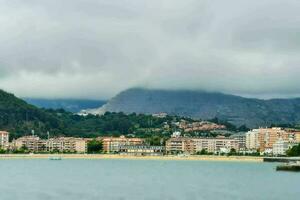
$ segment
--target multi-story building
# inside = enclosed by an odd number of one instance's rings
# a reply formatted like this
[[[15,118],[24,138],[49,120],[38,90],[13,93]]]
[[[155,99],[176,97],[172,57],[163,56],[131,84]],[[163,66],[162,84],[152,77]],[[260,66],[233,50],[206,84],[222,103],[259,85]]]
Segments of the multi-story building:
[[[202,150],[206,150],[208,152],[215,152],[216,150],[216,140],[209,138],[195,138],[194,140],[193,138],[194,146],[194,150],[195,154],[197,152],[201,152]]]
[[[259,130],[258,128],[259,134],[260,152],[264,152],[271,153],[273,149],[273,145],[277,140],[281,139],[285,141],[289,141],[290,135],[291,134],[281,128],[260,128]]]
[[[40,139],[38,136],[24,136],[24,137],[17,138],[19,139],[13,141],[12,144],[14,149],[19,149],[24,148],[31,152],[53,152],[57,151],[58,152],[62,152],[85,153],[87,149],[87,147],[86,140],[79,138],[67,137],[51,138],[47,140]]]
[[[192,138],[184,137],[173,137],[166,141],[166,151],[168,154],[177,153],[194,153],[194,144]]]
[[[238,141],[239,149],[241,151],[247,150],[246,149],[246,134],[244,133],[239,133],[235,134],[229,137],[232,139],[234,139]]]
[[[102,138],[103,150],[103,151],[108,153],[119,152],[120,150],[120,146],[129,145],[140,145],[144,143],[144,140],[140,138],[127,138],[124,136],[120,136],[122,137],[106,137]]]
[[[292,138],[292,139],[295,144],[299,144],[300,142],[300,131],[294,130],[289,130],[290,134],[290,138]]]
[[[277,156],[282,155],[286,155],[286,151],[289,149],[289,145],[288,141],[284,140],[281,138],[279,138],[273,145],[273,155]]]
[[[55,151],[62,152],[70,152],[85,153],[87,150],[87,145],[86,140],[82,139],[83,138],[64,137],[61,137],[57,138],[52,138],[47,140],[46,143],[46,150],[51,152]]]
[[[7,149],[9,146],[9,132],[5,131],[0,131],[0,148],[5,149]]]
[[[249,150],[258,150],[260,148],[259,133],[259,129],[254,129],[252,130],[247,132],[246,135],[246,148]]]
[[[45,140],[41,140],[38,136],[34,136],[34,135],[32,136],[24,136],[17,139],[13,141],[13,148],[18,149],[24,148],[28,150],[29,151],[34,152],[45,151],[46,147],[46,142]]]
[[[246,133],[246,148],[249,150],[257,150],[257,149],[262,153],[277,155],[285,155],[285,151],[289,148],[299,143],[300,143],[300,132],[297,131],[293,129],[284,129],[276,127],[272,128],[264,128],[254,129]]]
[[[225,150],[229,152],[232,149],[239,150],[239,140],[235,138],[227,138],[223,136],[218,136],[220,137],[212,138],[203,138],[193,139],[194,145],[194,152],[199,152],[203,150],[204,149],[208,152],[212,153],[216,153],[221,152]]]
[[[232,149],[239,150],[239,141],[236,139],[228,138],[221,136],[214,138],[192,138],[182,137],[170,138],[166,143],[166,151],[168,154],[173,153],[188,153],[193,154],[202,151],[203,149],[209,152],[214,153],[220,152],[224,150],[225,149],[229,151]]]

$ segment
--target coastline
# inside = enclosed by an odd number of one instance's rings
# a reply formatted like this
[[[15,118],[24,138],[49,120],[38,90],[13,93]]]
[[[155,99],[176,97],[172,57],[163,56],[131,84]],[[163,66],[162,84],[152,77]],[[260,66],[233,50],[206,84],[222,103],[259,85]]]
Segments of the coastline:
[[[204,161],[224,161],[247,162],[263,162],[263,157],[241,156],[229,156],[231,157],[223,156],[212,156],[202,155],[180,156],[144,156],[121,155],[115,154],[117,155],[109,154],[4,154],[0,155],[0,162],[1,160],[10,159],[48,159],[52,157],[59,157],[63,159],[94,159],[92,160],[98,159],[102,160],[109,159],[113,159],[136,160],[179,160]]]

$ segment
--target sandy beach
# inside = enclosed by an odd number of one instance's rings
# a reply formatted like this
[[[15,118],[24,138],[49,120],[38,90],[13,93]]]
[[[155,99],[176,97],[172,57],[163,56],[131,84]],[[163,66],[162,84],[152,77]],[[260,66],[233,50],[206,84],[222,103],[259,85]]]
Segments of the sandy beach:
[[[101,154],[3,154],[1,155],[0,156],[0,160],[7,159],[48,159],[52,157],[60,157],[63,159],[121,159],[144,160],[190,160],[217,161],[231,161],[252,162],[263,162],[263,158],[261,157],[239,156],[204,156],[206,155],[200,156],[146,156],[139,156],[123,155]]]

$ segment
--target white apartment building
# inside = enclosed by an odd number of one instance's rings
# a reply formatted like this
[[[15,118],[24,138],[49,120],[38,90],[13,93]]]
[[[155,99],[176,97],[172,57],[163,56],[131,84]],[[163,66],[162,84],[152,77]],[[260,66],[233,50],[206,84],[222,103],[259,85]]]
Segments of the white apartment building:
[[[0,131],[0,148],[7,149],[9,146],[9,133],[5,131]]]
[[[277,140],[273,145],[273,155],[277,156],[282,155],[286,155],[286,151],[287,151],[289,147],[289,143],[281,138]]]
[[[19,139],[13,141],[13,148],[16,149],[20,149],[23,147],[27,148],[29,151],[34,152],[42,152],[40,151],[53,152],[53,151],[62,152],[85,153],[87,150],[87,145],[86,140],[81,138],[65,137],[51,138],[47,140],[41,139],[37,136],[24,136],[20,138],[17,138]]]
[[[227,138],[223,137],[218,137],[214,138],[201,138],[193,139],[194,144],[195,152],[199,152],[204,149],[208,151],[213,153],[225,151],[223,150],[225,149],[229,151],[232,149],[239,150],[239,141],[236,139]]]
[[[17,139],[12,142],[13,146],[14,149],[18,149],[25,148],[32,152],[36,152],[43,151],[45,149],[46,143],[43,139],[42,141],[38,136],[31,135],[33,136],[24,136]]]
[[[254,129],[246,133],[246,148],[249,150],[256,150],[260,148],[259,135],[259,129]]]
[[[60,137],[56,138],[52,138],[47,140],[46,143],[46,150],[52,152],[52,151],[65,152],[63,151],[70,152],[85,153],[87,150],[87,145],[85,140],[81,138],[65,137]]]
[[[170,138],[166,143],[166,152],[169,153],[183,152],[193,154],[199,152],[201,152],[204,148],[207,152],[214,153],[222,152],[225,148],[228,152],[232,149],[239,150],[239,142],[237,139],[233,139],[224,137],[220,136],[222,137],[210,138],[190,138],[184,137]]]

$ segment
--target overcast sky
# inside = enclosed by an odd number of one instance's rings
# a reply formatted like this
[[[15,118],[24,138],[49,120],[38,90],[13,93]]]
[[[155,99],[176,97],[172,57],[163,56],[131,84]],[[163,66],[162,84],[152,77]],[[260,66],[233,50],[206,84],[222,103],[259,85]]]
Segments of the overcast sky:
[[[151,0],[0,0],[0,87],[19,96],[25,97],[106,99],[125,89],[132,87],[145,87],[150,88],[207,90],[266,98],[271,97],[289,97],[300,96],[300,0]]]

